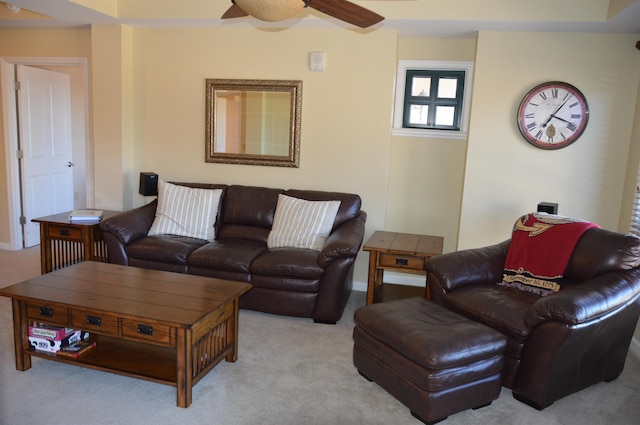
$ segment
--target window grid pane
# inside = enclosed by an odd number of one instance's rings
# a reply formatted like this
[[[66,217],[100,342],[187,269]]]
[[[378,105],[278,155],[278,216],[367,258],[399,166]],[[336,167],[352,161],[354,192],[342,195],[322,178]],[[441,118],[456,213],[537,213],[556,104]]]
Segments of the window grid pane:
[[[455,99],[457,94],[458,80],[453,78],[440,78],[438,86],[438,98],[444,98]]]
[[[436,113],[435,124],[439,126],[453,126],[454,122],[455,114],[455,107],[449,106],[436,106]]]
[[[411,105],[411,109],[410,113],[409,122],[412,124],[423,125],[427,125],[428,123],[429,105]]]
[[[431,87],[431,77],[412,77],[412,85],[411,96],[428,97],[430,93]]]

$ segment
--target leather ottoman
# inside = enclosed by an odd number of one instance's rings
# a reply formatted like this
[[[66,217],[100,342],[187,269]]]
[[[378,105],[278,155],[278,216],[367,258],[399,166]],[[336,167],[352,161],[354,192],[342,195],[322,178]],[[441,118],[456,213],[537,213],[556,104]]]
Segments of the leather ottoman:
[[[503,367],[503,354],[508,339],[500,333],[482,324],[475,322],[423,298],[418,297],[365,306],[358,309],[355,314],[353,362],[360,374],[379,385],[409,408],[413,416],[428,424],[433,424],[453,414],[470,408],[474,409],[488,405],[499,396],[501,389],[501,371]]]

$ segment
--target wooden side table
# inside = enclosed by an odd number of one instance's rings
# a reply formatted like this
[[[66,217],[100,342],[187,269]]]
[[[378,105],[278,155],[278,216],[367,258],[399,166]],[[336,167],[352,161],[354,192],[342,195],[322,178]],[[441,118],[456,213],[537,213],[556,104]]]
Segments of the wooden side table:
[[[70,211],[34,219],[32,221],[40,224],[41,273],[45,274],[83,261],[90,261],[108,262],[108,254],[106,245],[103,240],[99,222],[70,222],[69,217]],[[103,220],[119,213],[118,211],[103,211]]]
[[[376,231],[364,245],[363,250],[368,251],[370,256],[367,295],[367,305],[378,302],[413,296],[428,296],[428,288],[425,281],[425,288],[396,284],[384,286],[384,270],[425,275],[424,263],[425,259],[442,253],[443,247],[443,237],[380,231]]]

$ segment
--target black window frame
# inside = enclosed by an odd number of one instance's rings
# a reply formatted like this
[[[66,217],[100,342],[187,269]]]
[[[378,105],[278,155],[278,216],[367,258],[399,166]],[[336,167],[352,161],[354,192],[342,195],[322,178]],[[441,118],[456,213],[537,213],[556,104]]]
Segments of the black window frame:
[[[405,75],[405,88],[403,104],[402,128],[410,128],[432,130],[461,131],[463,110],[463,106],[466,72],[465,70],[442,70],[420,69],[407,69]],[[453,79],[457,80],[456,98],[437,98],[439,82],[441,78]],[[435,118],[436,108],[439,106],[454,106],[454,120],[453,125],[435,125]],[[431,83],[429,96],[411,96],[413,77],[425,77],[431,79]],[[427,121],[427,124],[413,124],[409,122],[410,114],[412,105],[428,105],[429,109]]]

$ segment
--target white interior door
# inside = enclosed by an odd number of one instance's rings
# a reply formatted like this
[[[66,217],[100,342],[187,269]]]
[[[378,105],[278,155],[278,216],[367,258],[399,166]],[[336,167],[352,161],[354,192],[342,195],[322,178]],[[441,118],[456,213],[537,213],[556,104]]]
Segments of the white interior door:
[[[69,75],[21,65],[17,65],[17,78],[19,82],[18,103],[20,149],[22,157],[20,168],[22,184],[21,190],[22,210],[25,219],[23,227],[25,248],[40,244],[39,225],[31,222],[32,219],[73,209],[73,170],[72,155],[70,79]]]

